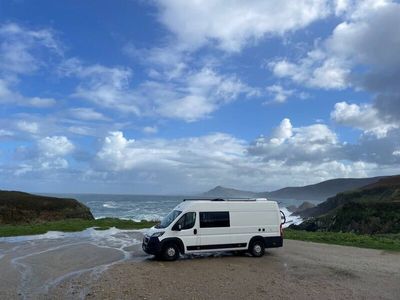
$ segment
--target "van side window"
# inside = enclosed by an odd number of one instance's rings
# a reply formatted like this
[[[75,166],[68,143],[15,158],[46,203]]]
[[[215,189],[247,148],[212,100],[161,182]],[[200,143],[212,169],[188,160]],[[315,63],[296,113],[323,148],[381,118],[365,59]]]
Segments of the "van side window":
[[[229,212],[225,212],[221,211],[222,212],[200,212],[200,226],[201,228],[222,227],[230,227],[230,223]]]
[[[174,226],[174,228],[178,228],[178,225],[181,225],[181,229],[183,230],[192,228],[195,224],[196,218],[196,213],[194,212],[188,212],[181,217]]]

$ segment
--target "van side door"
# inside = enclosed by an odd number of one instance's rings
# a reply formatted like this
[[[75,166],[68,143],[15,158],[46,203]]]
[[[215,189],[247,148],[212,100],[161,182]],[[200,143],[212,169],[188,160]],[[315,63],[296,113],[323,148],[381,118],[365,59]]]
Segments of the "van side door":
[[[198,246],[198,220],[196,212],[187,212],[173,225],[172,230],[175,236],[180,238],[184,244],[185,252],[189,249]]]
[[[199,236],[200,242],[196,250],[215,250],[220,249],[231,248],[232,240],[230,234],[230,216],[229,211],[199,211]]]

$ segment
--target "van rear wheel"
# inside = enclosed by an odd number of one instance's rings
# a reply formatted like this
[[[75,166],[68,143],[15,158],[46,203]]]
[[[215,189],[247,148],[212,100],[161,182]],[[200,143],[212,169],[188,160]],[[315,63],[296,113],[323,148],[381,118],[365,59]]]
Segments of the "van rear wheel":
[[[264,255],[265,251],[265,246],[263,241],[259,240],[254,240],[256,241],[251,242],[249,249],[250,254],[255,257],[261,257]]]
[[[163,247],[162,256],[163,259],[168,261],[172,261],[176,260],[179,256],[179,250],[176,244],[173,243],[169,243]]]

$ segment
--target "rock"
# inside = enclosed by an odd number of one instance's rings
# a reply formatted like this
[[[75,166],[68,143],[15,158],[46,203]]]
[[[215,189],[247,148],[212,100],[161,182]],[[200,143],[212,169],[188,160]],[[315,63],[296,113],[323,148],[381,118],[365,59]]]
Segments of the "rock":
[[[292,213],[297,211],[297,206],[293,205],[289,205],[291,206],[286,207],[289,212],[293,212]]]
[[[297,208],[296,212],[299,212],[304,210],[307,209],[314,207],[316,206],[314,204],[307,201],[305,201]]]
[[[93,220],[94,218],[88,207],[74,199],[52,197],[35,195],[21,192],[11,191],[0,191],[0,224],[20,224],[33,223],[71,219],[80,219]]]

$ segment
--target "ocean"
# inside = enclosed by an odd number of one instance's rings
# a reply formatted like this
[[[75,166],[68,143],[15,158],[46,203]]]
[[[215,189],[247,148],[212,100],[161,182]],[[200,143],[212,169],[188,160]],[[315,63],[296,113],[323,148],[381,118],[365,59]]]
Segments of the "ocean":
[[[125,219],[130,219],[135,221],[148,220],[159,220],[169,213],[172,209],[186,198],[193,198],[194,196],[146,195],[123,195],[101,194],[50,194],[53,196],[75,198],[90,208],[95,218],[113,217]],[[286,208],[291,205],[299,205],[303,202],[293,199],[282,199],[277,201],[281,209],[287,217],[288,224],[297,223],[301,222],[301,218],[292,215]]]

